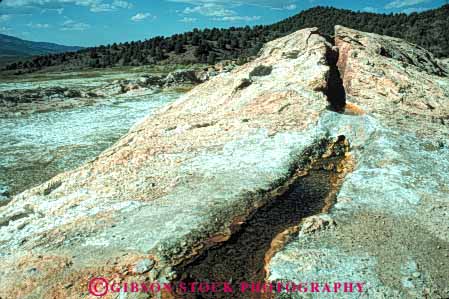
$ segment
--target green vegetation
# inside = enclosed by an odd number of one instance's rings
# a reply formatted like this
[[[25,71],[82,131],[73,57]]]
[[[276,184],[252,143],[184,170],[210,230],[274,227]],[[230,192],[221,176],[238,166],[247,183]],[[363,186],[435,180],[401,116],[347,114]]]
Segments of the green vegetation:
[[[342,25],[363,31],[398,37],[426,48],[432,52],[438,57],[449,57],[449,4],[440,8],[420,13],[404,14],[378,14],[345,10],[327,7],[316,7],[303,12],[272,25],[223,29],[216,28],[200,30],[196,29],[192,31],[167,37],[158,36],[144,41],[135,41],[83,49],[76,52],[39,56],[29,60],[15,63],[8,65],[5,69],[19,73],[34,72],[42,69],[49,70],[73,70],[91,68],[105,68],[115,66],[134,66],[179,63],[203,63],[213,64],[218,61],[225,60],[237,60],[239,64],[243,63],[252,56],[256,55],[264,43],[291,33],[302,28],[313,27],[318,27],[323,34],[332,35],[335,25]]]

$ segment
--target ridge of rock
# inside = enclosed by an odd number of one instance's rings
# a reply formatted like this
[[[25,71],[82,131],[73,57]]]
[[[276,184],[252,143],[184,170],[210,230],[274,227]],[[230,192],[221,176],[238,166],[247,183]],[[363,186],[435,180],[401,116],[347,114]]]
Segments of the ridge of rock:
[[[368,112],[388,123],[396,125],[398,120],[406,122],[408,117],[424,122],[426,127],[433,122],[438,124],[432,128],[440,131],[439,123],[446,123],[449,118],[449,89],[448,85],[449,73],[442,63],[433,57],[431,53],[424,49],[400,39],[371,33],[366,33],[340,26],[335,27],[335,43],[339,50],[339,59],[338,64],[347,96],[355,103],[361,106]],[[425,135],[432,134],[416,127],[412,129],[418,129],[420,134]]]
[[[301,30],[266,44],[257,59],[230,72],[221,74],[198,86],[175,102],[135,125],[128,134],[94,160],[74,170],[58,175],[46,183],[17,195],[6,206],[0,206],[0,298],[78,298],[87,294],[86,285],[91,277],[100,276],[122,280],[142,281],[146,278],[168,281],[177,279],[172,267],[187,261],[215,244],[225,241],[250,214],[286,188],[295,170],[303,170],[313,160],[325,155],[338,136],[344,136],[349,140],[357,166],[345,179],[329,215],[314,218],[312,228],[288,238],[289,242],[271,254],[266,266],[269,280],[306,281],[365,281],[364,295],[379,298],[445,297],[449,261],[440,258],[449,251],[449,238],[445,226],[449,208],[449,170],[448,118],[449,80],[445,67],[425,50],[398,39],[361,32],[337,25],[334,39],[339,52],[314,28]],[[344,294],[357,299],[359,293]]]
[[[324,113],[320,119],[320,123],[332,126],[331,135],[345,135],[352,144],[352,154],[358,162],[355,169],[346,177],[328,217],[335,225],[318,229],[312,232],[304,230],[290,238],[290,242],[277,252],[267,266],[269,281],[329,282],[332,288],[334,282],[364,282],[363,292],[344,293],[344,298],[446,298],[449,293],[447,286],[449,267],[449,238],[447,220],[449,213],[449,146],[448,141],[449,79],[436,60],[427,51],[399,39],[362,32],[340,26],[336,26],[335,43],[339,50],[340,58],[338,64],[346,91],[347,101],[345,114]],[[343,296],[330,293],[311,294],[311,298],[332,298]],[[295,293],[290,298],[302,298],[302,293]]]
[[[143,278],[131,270],[142,264],[155,266],[149,273],[153,278],[168,279],[172,278],[171,266],[197,253],[215,236],[229,236],[231,223],[236,219],[240,219],[269,199],[264,195],[286,183],[293,170],[326,150],[325,143],[330,141],[326,130],[317,129],[315,125],[328,105],[324,92],[327,88],[331,69],[327,61],[333,46],[313,28],[302,30],[266,44],[256,60],[225,74],[221,74],[198,86],[175,102],[134,126],[128,134],[94,160],[75,170],[60,174],[44,184],[15,196],[7,206],[0,208],[0,298],[43,296],[62,298],[77,298],[87,292],[86,285],[91,276],[113,276]],[[140,262],[149,259],[155,262]]]

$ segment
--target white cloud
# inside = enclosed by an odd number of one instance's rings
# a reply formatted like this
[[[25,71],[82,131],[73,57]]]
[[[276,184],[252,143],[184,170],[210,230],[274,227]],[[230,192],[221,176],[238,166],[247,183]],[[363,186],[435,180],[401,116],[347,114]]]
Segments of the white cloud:
[[[90,28],[91,26],[88,24],[80,22],[76,22],[72,20],[69,19],[62,24],[60,30],[63,31],[84,31]]]
[[[55,12],[59,14],[60,15],[64,12],[64,8],[55,8],[57,9],[51,8],[45,8],[41,10],[41,14],[43,14],[49,12]]]
[[[364,7],[363,10],[363,11],[373,13],[377,13],[379,11],[378,8],[377,8],[370,6],[366,6],[368,7]]]
[[[223,16],[225,17],[217,18],[213,18],[214,21],[218,21],[233,22],[241,21],[248,22],[260,20],[262,18],[259,16]]]
[[[156,17],[149,13],[138,13],[132,17],[131,18],[132,21],[137,22],[144,20],[148,18],[155,19]]]
[[[103,3],[100,3],[90,6],[90,11],[93,12],[106,12],[113,11],[115,8],[110,4]]]
[[[296,4],[289,4],[287,5],[286,5],[282,7],[273,7],[270,9],[277,10],[281,10],[279,11],[286,10],[294,10],[298,7],[297,6]]]
[[[193,23],[197,21],[197,18],[187,17],[185,17],[181,19],[180,18],[179,22],[188,23]]]
[[[387,9],[389,9],[402,8],[412,6],[424,3],[430,2],[432,0],[395,0],[385,5],[386,10]]]
[[[112,4],[114,6],[120,8],[128,8],[128,9],[133,7],[133,4],[129,2],[121,0],[114,0]]]
[[[429,10],[429,8],[421,7],[410,7],[412,8],[407,8],[402,10],[401,12],[406,14],[410,14],[416,12],[422,12],[428,10]]]
[[[204,16],[219,17],[231,16],[236,15],[236,11],[230,10],[226,8],[222,5],[218,5],[213,3],[205,3],[207,4],[197,6],[195,7],[188,7],[184,9],[183,13],[186,14],[191,14],[196,13]]]
[[[11,18],[11,16],[7,14],[2,14],[4,15],[0,15],[0,22],[5,22],[10,20]]]
[[[49,24],[45,23],[33,23],[31,22],[27,24],[28,27],[36,29],[46,29],[52,27]]]
[[[70,5],[68,4],[86,7],[93,12],[98,12],[111,11],[116,10],[120,8],[130,8],[133,6],[130,2],[123,0],[115,0],[106,2],[105,0],[4,0],[4,5],[8,7],[21,8],[19,7],[34,8],[42,8],[50,10],[51,9],[55,10],[54,6]]]
[[[12,30],[12,28],[4,26],[0,26],[0,33],[7,34],[11,34]]]
[[[183,10],[182,13],[187,15],[190,14],[197,14],[208,17],[213,17],[211,18],[213,21],[232,22],[236,22],[240,21],[249,22],[258,20],[262,17],[258,16],[241,16],[235,11],[228,8],[223,5],[214,3],[206,3],[193,7],[188,7]],[[190,19],[186,17],[180,21],[188,22]],[[214,2],[214,0],[210,0],[210,2]],[[196,18],[194,18],[196,22]]]
[[[287,10],[294,10],[298,7],[297,6],[296,4],[291,4],[284,6],[284,9]]]
[[[165,0],[171,2],[184,3],[194,5],[214,4],[229,5],[251,5],[265,7],[270,8],[285,9],[291,5],[295,5],[299,0]]]

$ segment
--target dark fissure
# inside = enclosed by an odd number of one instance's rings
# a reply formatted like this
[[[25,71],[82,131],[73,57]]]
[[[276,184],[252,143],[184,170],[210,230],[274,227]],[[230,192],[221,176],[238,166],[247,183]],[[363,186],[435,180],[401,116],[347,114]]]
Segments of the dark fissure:
[[[326,54],[326,62],[330,68],[328,77],[327,82],[327,87],[324,91],[329,103],[331,110],[339,112],[343,111],[346,103],[346,93],[341,76],[340,72],[337,65],[339,57],[338,51],[333,50],[329,50]]]
[[[279,234],[292,227],[298,225],[303,218],[320,213],[333,199],[340,180],[336,177],[342,177],[342,173],[337,173],[335,165],[341,165],[344,157],[336,156],[318,162],[305,176],[299,177],[285,194],[274,199],[257,211],[229,240],[214,248],[209,249],[189,264],[177,270],[179,280],[187,283],[192,282],[230,282],[233,287],[233,294],[219,292],[215,293],[191,294],[183,294],[178,297],[183,298],[261,298],[261,294],[254,295],[239,292],[239,286],[241,282],[264,282],[266,275],[264,268],[264,259],[273,239]]]

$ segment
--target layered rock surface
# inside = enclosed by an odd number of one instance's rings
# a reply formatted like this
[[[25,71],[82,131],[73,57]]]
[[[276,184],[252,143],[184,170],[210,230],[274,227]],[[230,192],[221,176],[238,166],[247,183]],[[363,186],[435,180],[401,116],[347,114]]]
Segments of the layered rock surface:
[[[409,117],[415,120],[426,122],[426,126],[422,128],[410,126],[411,131],[423,135],[432,135],[428,128],[436,123],[435,129],[444,128],[449,119],[449,106],[448,102],[449,94],[448,80],[449,70],[429,52],[422,48],[400,39],[368,33],[364,33],[337,25],[335,43],[339,50],[339,58],[338,65],[346,92],[350,99],[355,103],[363,106],[366,111],[387,124],[391,123],[396,124],[400,118],[406,123]]]
[[[75,170],[61,174],[44,184],[14,197],[8,205],[0,208],[0,298],[79,298],[87,293],[87,284],[90,277],[101,276],[125,280],[130,279],[143,281],[149,274],[151,279],[170,280],[176,276],[170,268],[218,242],[228,239],[236,223],[243,222],[249,213],[269,200],[287,185],[295,169],[306,168],[310,161],[323,155],[335,143],[325,126],[317,127],[316,123],[329,104],[326,96],[331,70],[329,57],[335,57],[332,47],[315,29],[306,29],[267,44],[257,59],[226,74],[222,74],[197,87],[174,103],[138,124],[117,143],[94,160]]]
[[[340,55],[338,64],[341,80],[338,75],[336,49],[314,29],[305,29],[267,44],[257,59],[228,73],[213,78],[137,125],[117,143],[94,160],[75,170],[61,174],[44,184],[14,197],[8,205],[0,207],[0,298],[78,298],[87,295],[87,283],[91,277],[102,276],[118,281],[171,280],[177,279],[173,267],[227,239],[253,211],[287,189],[296,170],[305,170],[312,161],[327,155],[339,136],[344,135],[350,141],[357,164],[342,186],[330,215],[317,215],[299,224],[299,234],[292,234],[285,246],[272,251],[266,265],[268,280],[336,282],[364,282],[364,293],[345,294],[345,298],[365,296],[373,298],[443,298],[447,295],[449,238],[447,222],[449,211],[449,152],[447,123],[449,79],[443,66],[424,50],[397,39],[337,27],[335,41]],[[335,294],[308,294],[320,298],[336,298]]]
[[[445,70],[427,51],[398,39],[361,32],[338,26],[334,37],[341,56],[338,63],[347,96],[346,114],[325,113],[320,120],[321,124],[333,125],[332,135],[345,135],[352,144],[352,152],[358,163],[353,172],[346,177],[330,215],[335,225],[309,231],[309,220],[305,220],[298,235],[270,260],[268,280],[311,282],[364,282],[363,295],[357,292],[344,294],[345,298],[437,298],[446,298],[449,294],[449,228],[447,220],[449,216],[449,132],[447,119],[449,115],[449,79]],[[336,293],[314,293],[312,298],[336,298]],[[303,298],[299,292],[291,298]]]

